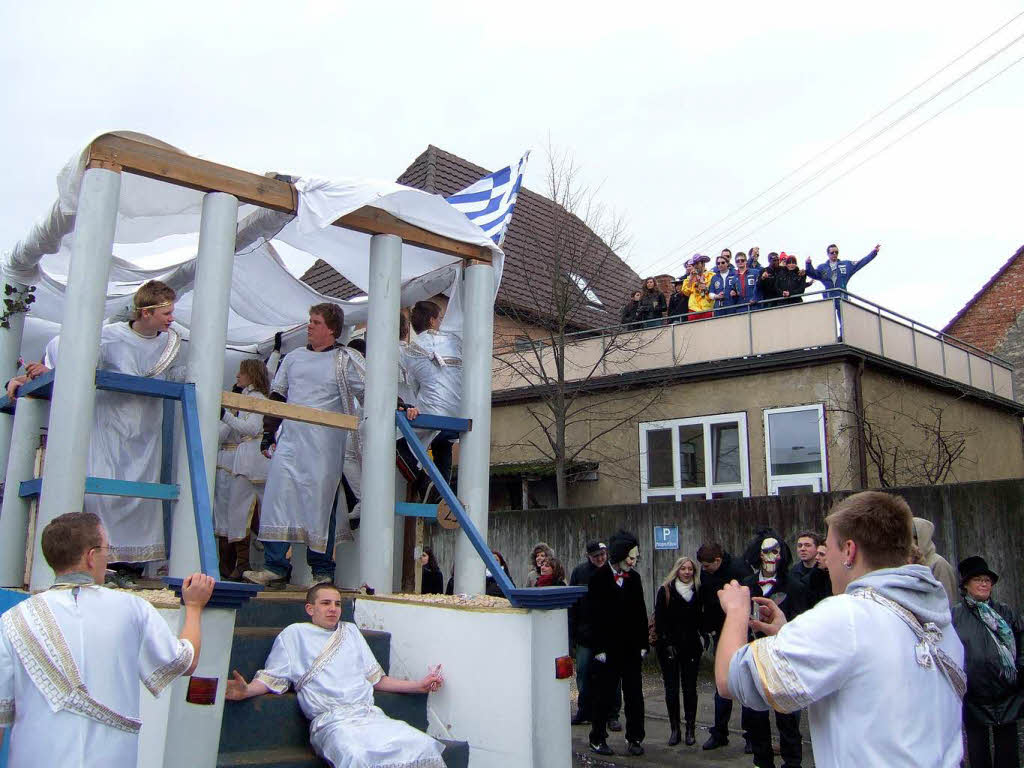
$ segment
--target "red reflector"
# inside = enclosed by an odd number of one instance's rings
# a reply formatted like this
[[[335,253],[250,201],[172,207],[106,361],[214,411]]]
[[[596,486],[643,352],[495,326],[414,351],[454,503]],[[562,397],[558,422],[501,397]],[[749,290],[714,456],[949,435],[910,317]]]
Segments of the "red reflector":
[[[560,680],[572,677],[574,673],[574,666],[572,656],[562,656],[555,659],[555,677]]]
[[[189,678],[186,700],[189,703],[200,705],[212,705],[215,703],[218,684],[218,679],[214,678],[196,677],[194,676]]]

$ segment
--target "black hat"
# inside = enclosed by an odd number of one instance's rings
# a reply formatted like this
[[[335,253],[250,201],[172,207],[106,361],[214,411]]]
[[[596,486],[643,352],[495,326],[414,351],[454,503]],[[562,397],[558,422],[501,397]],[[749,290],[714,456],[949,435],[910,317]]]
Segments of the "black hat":
[[[677,278],[678,279],[673,280],[673,285],[680,285],[684,283],[686,279],[687,275],[682,275]]]
[[[586,555],[595,555],[602,551],[607,549],[606,544],[597,540],[589,542],[586,546]]]
[[[987,562],[980,556],[970,556],[960,562],[958,568],[960,576],[960,586],[962,586],[973,577],[981,575],[987,575],[991,578],[993,585],[998,581],[998,575],[988,568]]]
[[[638,539],[631,533],[624,530],[620,530],[610,537],[608,550],[609,552],[609,558],[612,563],[618,563],[624,560],[628,555],[631,549],[638,546]]]

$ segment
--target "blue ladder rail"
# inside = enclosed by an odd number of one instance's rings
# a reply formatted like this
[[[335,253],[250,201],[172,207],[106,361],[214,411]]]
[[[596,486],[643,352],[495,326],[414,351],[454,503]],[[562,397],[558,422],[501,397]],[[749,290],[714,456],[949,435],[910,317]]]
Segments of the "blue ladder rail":
[[[213,520],[210,490],[207,483],[194,384],[168,381],[131,375],[110,371],[98,370],[95,377],[96,389],[181,401],[187,455],[201,571],[217,580],[219,576],[219,564],[213,528]],[[167,501],[177,499],[179,495],[178,486],[167,483],[146,483],[91,477],[86,480],[86,493],[140,497]],[[50,371],[21,386],[16,393],[16,397],[34,397],[49,400],[52,396],[55,371]],[[20,483],[19,492],[20,496],[37,495],[41,492],[42,479],[35,479]],[[0,411],[13,412],[14,402],[5,395],[0,401]],[[162,470],[162,479],[168,479],[169,463]],[[167,445],[169,435],[165,429],[162,442]]]
[[[516,588],[489,548],[478,530],[468,516],[465,509],[428,455],[426,449],[414,434],[413,428],[423,426],[425,417],[422,413],[416,420],[408,420],[403,411],[396,411],[396,424],[415,456],[433,482],[435,487],[454,513],[466,535],[507,599],[516,607],[546,610],[567,608],[576,603],[587,591],[586,587],[568,587]],[[434,416],[425,416],[432,428],[448,429],[463,432],[471,427],[470,421]]]

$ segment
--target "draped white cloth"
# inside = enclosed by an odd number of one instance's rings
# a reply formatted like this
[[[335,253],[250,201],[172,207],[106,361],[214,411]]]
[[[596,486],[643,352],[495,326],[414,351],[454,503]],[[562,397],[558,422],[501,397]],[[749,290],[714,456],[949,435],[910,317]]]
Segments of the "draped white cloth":
[[[214,527],[216,535],[225,537],[232,542],[246,539],[250,515],[254,500],[258,499],[262,502],[263,490],[270,462],[261,452],[260,445],[263,429],[263,416],[257,413],[237,412],[226,410],[220,424],[214,506]],[[266,399],[264,395],[250,387],[246,387],[242,394],[252,397]]]
[[[137,765],[140,682],[155,696],[191,665],[194,650],[188,641],[178,639],[152,606],[138,597],[93,585],[73,589],[57,588],[35,596],[6,612],[0,625],[0,727],[12,726],[9,768],[33,768],[37,766],[80,766],[84,768],[108,768]]]
[[[246,205],[240,206],[227,335],[227,345],[267,354],[275,332],[291,330],[306,323],[308,306],[328,299],[343,306],[347,325],[366,322],[367,302],[363,300],[342,301],[320,295],[291,274],[278,252],[280,247],[310,264],[315,258],[324,260],[364,292],[368,290],[369,235],[331,225],[335,219],[369,205],[431,232],[489,249],[496,269],[496,291],[503,260],[502,252],[481,229],[441,197],[391,182],[352,178],[333,181],[311,178],[297,180],[298,212],[296,217]],[[203,192],[124,172],[122,178],[113,264],[108,280],[106,314],[110,318],[122,314],[137,287],[150,278],[165,281],[180,293],[175,315],[189,337],[196,250]],[[37,286],[37,301],[30,314],[30,337],[53,329],[38,326],[38,321],[61,324],[78,195],[87,157],[87,149],[72,158],[58,176],[58,201],[43,219],[0,262],[5,279]],[[401,302],[404,307],[442,292],[455,293],[461,259],[407,244],[403,246]],[[458,301],[445,322],[462,329]],[[170,149],[170,145],[140,134],[121,134]],[[305,343],[299,332],[286,341],[285,350]]]
[[[87,474],[94,477],[158,483],[160,479],[163,401],[157,398],[101,390],[96,392],[94,423],[97,427],[91,430]],[[110,545],[109,562],[147,562],[166,558],[162,505],[158,500],[86,494],[82,509],[98,515],[107,531]],[[113,323],[102,328],[98,368],[137,376],[182,380],[185,372],[177,336],[173,331],[148,338],[136,334],[127,323]],[[51,368],[59,364],[59,337],[50,342],[44,362]]]
[[[337,768],[444,768],[441,744],[404,722],[390,719],[374,704],[373,686],[385,675],[355,624],[341,621],[335,631],[328,630],[311,623],[293,624],[283,630],[276,639],[264,668],[255,677],[279,695],[294,685],[302,712],[310,719],[310,740],[314,750]]]

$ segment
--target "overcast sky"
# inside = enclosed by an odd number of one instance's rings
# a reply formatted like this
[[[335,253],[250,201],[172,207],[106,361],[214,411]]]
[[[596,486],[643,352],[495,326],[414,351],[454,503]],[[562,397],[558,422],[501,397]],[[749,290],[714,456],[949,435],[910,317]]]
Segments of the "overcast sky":
[[[9,248],[54,201],[57,169],[95,134],[120,128],[146,132],[200,156],[255,171],[394,178],[430,143],[491,169],[535,149],[526,186],[544,190],[542,152],[547,140],[572,152],[588,183],[600,186],[600,199],[627,215],[633,242],[624,256],[640,272],[681,272],[680,261],[702,246],[782,250],[824,261],[826,244],[837,241],[843,258],[860,258],[880,241],[882,254],[851,283],[852,291],[940,328],[1023,243],[1021,127],[1024,123],[1024,62],[1010,70],[889,150],[778,220],[750,232],[1024,54],[1024,39],[812,184],[726,235],[730,225],[806,178],[1024,32],[1024,17],[804,171],[699,240],[694,237],[796,168],[1024,9],[1020,2],[717,3],[510,3],[397,3],[292,2],[60,3],[35,0],[0,5],[0,70],[3,74],[4,205],[0,206],[0,248]]]

